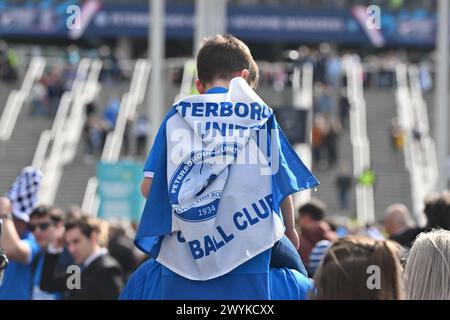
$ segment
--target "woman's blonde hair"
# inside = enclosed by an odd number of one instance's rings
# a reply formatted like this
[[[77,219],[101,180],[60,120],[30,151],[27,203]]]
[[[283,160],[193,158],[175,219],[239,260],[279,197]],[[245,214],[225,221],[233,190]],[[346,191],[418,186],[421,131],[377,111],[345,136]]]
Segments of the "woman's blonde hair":
[[[402,298],[402,285],[401,280],[402,268],[400,262],[400,247],[394,242],[387,240],[376,240],[368,237],[357,235],[342,237],[330,247],[320,265],[314,277],[315,287],[311,295],[311,299],[326,300],[342,299],[375,300],[396,300]],[[375,288],[369,286],[369,281],[372,274],[373,266],[379,271],[379,287]]]
[[[450,231],[439,229],[429,232],[419,234],[412,247],[406,264],[405,273],[405,298],[413,300],[450,300]]]

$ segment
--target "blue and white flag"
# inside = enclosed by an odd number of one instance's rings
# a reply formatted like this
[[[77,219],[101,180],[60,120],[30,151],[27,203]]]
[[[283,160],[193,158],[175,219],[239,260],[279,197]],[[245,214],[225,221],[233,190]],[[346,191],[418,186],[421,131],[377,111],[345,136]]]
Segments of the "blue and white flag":
[[[139,248],[148,253],[164,266],[176,274],[191,280],[210,280],[224,275],[271,248],[285,233],[280,208],[281,201],[290,194],[317,186],[318,182],[302,162],[290,145],[279,128],[272,111],[240,76],[230,82],[229,90],[215,87],[206,94],[189,96],[176,103],[167,116],[158,133],[153,147],[144,169],[145,175],[153,177],[152,185],[141,220],[135,243]]]

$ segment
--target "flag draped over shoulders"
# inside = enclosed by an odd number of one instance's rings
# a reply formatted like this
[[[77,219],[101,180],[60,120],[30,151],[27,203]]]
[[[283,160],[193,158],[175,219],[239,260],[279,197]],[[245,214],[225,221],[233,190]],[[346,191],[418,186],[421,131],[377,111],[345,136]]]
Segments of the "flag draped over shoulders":
[[[272,111],[247,84],[242,78],[235,78],[230,83],[229,89],[215,88],[207,94],[186,97],[174,105],[164,121],[156,137],[155,142],[144,169],[145,175],[153,178],[152,185],[140,223],[135,242],[140,249],[148,253],[167,269],[166,276],[176,275],[191,280],[213,280],[231,272],[263,274],[267,281],[270,249],[285,233],[279,206],[282,200],[290,194],[317,186],[318,182],[289,144],[278,125]],[[251,263],[254,258],[258,264]]]

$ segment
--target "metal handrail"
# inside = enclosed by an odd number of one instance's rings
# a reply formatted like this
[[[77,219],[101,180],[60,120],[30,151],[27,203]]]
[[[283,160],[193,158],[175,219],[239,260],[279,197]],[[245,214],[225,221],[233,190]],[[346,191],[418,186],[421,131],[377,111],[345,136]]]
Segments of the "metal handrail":
[[[96,198],[97,189],[98,185],[98,181],[96,177],[91,177],[88,181],[83,199],[81,207],[81,211],[85,213],[90,213],[96,216],[98,211],[99,205],[99,201],[97,196]]]
[[[44,130],[41,134],[40,139],[37,146],[32,162],[32,166],[37,169],[41,170],[44,163],[45,158],[51,139],[52,135],[50,130]]]
[[[89,67],[89,72],[86,79],[78,79],[74,85],[73,100],[71,109],[54,125],[57,127],[51,150],[43,165],[43,169],[44,177],[41,185],[40,196],[40,202],[47,204],[53,204],[61,179],[64,165],[73,160],[80,139],[85,117],[84,106],[93,99],[98,89],[98,79],[102,64],[100,60],[85,60],[88,62],[83,62],[83,67],[87,64]]]
[[[151,68],[151,65],[145,59],[141,59],[136,62],[131,82],[129,91],[122,96],[119,111],[115,125],[114,130],[107,135],[101,158],[102,161],[114,163],[118,161],[122,147],[123,139],[128,119],[134,116],[137,106],[142,103],[144,99]],[[88,181],[82,203],[82,210],[95,216],[97,215],[100,204],[100,200],[97,194],[98,181],[95,177],[91,177]]]
[[[313,87],[313,67],[311,64],[307,63],[300,68],[296,66],[293,71],[292,83],[293,95],[293,104],[294,108],[308,110],[307,130],[309,130],[308,134],[310,134],[312,126]],[[304,163],[309,169],[312,166],[311,139],[307,139],[306,143],[297,144],[293,146],[296,153],[300,156]],[[294,206],[297,208],[311,199],[311,190],[309,189],[294,195]]]
[[[411,105],[413,109],[412,115],[413,117],[413,127],[417,128],[422,136],[420,140],[410,139],[413,159],[415,175],[415,186],[419,203],[417,203],[415,210],[419,225],[423,225],[427,222],[423,213],[425,197],[430,193],[436,190],[438,179],[438,169],[436,152],[434,149],[434,142],[430,135],[429,122],[427,108],[426,104],[423,98],[420,84],[418,68],[414,65],[410,65],[408,69],[410,82],[409,81],[412,101]]]
[[[355,55],[350,55],[344,63],[344,67],[347,77],[347,94],[350,106],[350,129],[353,158],[353,172],[355,177],[360,177],[364,170],[370,168],[370,145],[367,133],[366,104],[363,92],[362,73],[362,68],[359,56]],[[355,189],[356,195],[357,218],[359,222],[364,224],[371,223],[375,221],[374,203],[373,186],[366,186],[358,184]]]
[[[117,162],[119,158],[122,146],[123,138],[127,122],[130,117],[134,117],[137,106],[143,102],[150,73],[151,66],[146,60],[140,59],[136,63],[131,82],[129,92],[125,93],[122,98],[114,130],[108,134],[102,154],[101,160],[109,162]]]
[[[425,163],[424,164],[424,176],[426,177],[428,185],[428,192],[435,190],[438,182],[438,171],[437,156],[436,152],[433,152],[434,146],[434,140],[431,138],[430,133],[429,121],[427,107],[426,103],[423,97],[419,76],[419,70],[416,65],[412,65],[409,67],[410,79],[413,101],[416,107],[416,116],[419,121],[415,122],[418,124],[420,133],[422,134],[422,138],[420,142],[422,145],[423,155]]]
[[[98,82],[99,77],[102,66],[102,62],[99,58],[91,61],[91,65],[86,82],[82,83],[79,90],[75,96],[73,106],[70,115],[67,119],[66,129],[64,140],[64,151],[62,160],[64,164],[72,162],[75,157],[81,137],[86,118],[85,109],[85,105],[93,100],[100,89],[100,85]]]
[[[61,131],[64,125],[72,103],[73,103],[73,97],[79,92],[82,87],[82,83],[86,81],[87,74],[90,64],[90,59],[85,58],[80,61],[71,89],[62,95],[50,132],[45,131],[41,133],[41,136],[37,146],[33,160],[33,166],[40,169],[42,168],[50,144]]]
[[[107,162],[117,162],[119,158],[123,140],[123,136],[125,131],[126,123],[129,117],[130,113],[130,108],[133,103],[131,95],[129,93],[125,93],[122,98],[119,111],[116,122],[114,130],[108,134],[106,140],[104,148],[102,153],[101,160]]]
[[[429,134],[429,122],[426,103],[423,98],[417,66],[412,65],[398,64],[396,68],[397,88],[396,96],[397,98],[397,112],[400,124],[405,133],[405,142],[404,149],[405,165],[410,177],[410,186],[412,202],[412,210],[414,218],[419,226],[424,226],[426,223],[426,218],[423,211],[425,197],[430,193],[434,191],[437,185],[438,178],[437,159],[434,141]],[[420,140],[413,139],[411,132],[414,128],[418,129],[422,136]]]
[[[9,96],[0,121],[0,140],[7,141],[11,136],[19,115],[24,103],[30,94],[33,85],[36,79],[39,79],[42,75],[44,71],[46,63],[45,59],[41,57],[34,57],[31,61],[26,74],[23,80],[21,88],[18,90],[13,90]]]

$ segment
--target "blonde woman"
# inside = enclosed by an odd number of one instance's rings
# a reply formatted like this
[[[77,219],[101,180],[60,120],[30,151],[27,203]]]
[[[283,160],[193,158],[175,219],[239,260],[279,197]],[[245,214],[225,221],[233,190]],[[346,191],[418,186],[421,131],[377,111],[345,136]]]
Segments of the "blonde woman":
[[[415,241],[408,257],[405,270],[405,285],[406,299],[417,300],[450,300],[450,231],[440,229],[425,233],[421,233]]]

